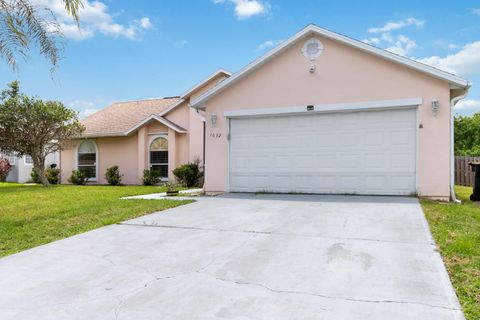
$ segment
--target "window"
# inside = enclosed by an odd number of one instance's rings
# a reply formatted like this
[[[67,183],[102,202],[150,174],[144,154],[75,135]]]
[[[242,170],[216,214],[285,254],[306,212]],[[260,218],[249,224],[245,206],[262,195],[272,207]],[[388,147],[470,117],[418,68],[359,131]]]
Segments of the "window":
[[[162,178],[168,178],[168,141],[166,137],[157,137],[151,142],[149,151],[149,155],[150,169],[160,172]]]
[[[88,179],[92,180],[96,180],[97,176],[97,147],[93,141],[88,140],[83,142],[78,146],[77,155],[77,169],[85,174]]]
[[[25,155],[24,158],[24,164],[27,165],[33,165],[33,160],[31,156],[27,155]]]
[[[0,157],[6,158],[8,160],[9,164],[13,166],[16,165],[16,157],[14,153],[12,152],[0,151]]]

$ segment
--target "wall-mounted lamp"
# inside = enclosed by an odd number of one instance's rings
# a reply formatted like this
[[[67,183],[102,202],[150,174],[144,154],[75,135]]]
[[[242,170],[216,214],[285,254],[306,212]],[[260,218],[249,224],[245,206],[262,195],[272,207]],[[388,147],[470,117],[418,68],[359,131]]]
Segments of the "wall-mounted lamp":
[[[217,116],[215,112],[214,111],[211,115],[211,123],[213,127],[215,127],[217,122]]]
[[[440,105],[438,100],[437,99],[433,99],[431,102],[432,113],[435,118],[437,116]]]

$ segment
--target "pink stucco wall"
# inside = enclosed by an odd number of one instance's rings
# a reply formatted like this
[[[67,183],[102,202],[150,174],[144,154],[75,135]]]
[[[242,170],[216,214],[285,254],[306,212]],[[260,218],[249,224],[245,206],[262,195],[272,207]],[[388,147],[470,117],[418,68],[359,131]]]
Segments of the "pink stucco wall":
[[[419,107],[418,120],[424,127],[418,131],[418,195],[448,199],[449,195],[449,149],[450,90],[448,83],[416,71],[320,36],[316,36],[326,46],[323,54],[314,62],[317,71],[313,74],[309,74],[309,68],[312,63],[300,53],[306,37],[287,50],[206,102],[206,119],[210,119],[210,115],[215,112],[219,118],[214,128],[207,120],[205,189],[209,192],[221,192],[227,190],[228,163],[227,136],[227,120],[223,115],[223,111],[253,108],[285,107],[315,104],[326,104],[411,98],[422,97],[424,104]],[[432,99],[440,100],[440,109],[436,118],[432,116],[430,105]],[[222,133],[222,139],[209,137],[210,133]]]
[[[124,174],[123,184],[140,184],[143,170],[148,169],[148,151],[150,142],[155,134],[164,134],[168,136],[169,144],[169,179],[174,180],[172,170],[179,165],[198,159],[203,163],[203,119],[196,111],[189,107],[190,97],[186,97],[186,101],[168,113],[164,117],[187,130],[187,133],[177,133],[160,123],[153,121],[140,128],[135,134],[127,137],[101,137],[92,139],[97,144],[98,152],[98,175],[96,183],[103,184],[107,183],[104,177],[106,169],[113,165],[119,165],[121,173]],[[61,152],[62,183],[66,183],[72,171],[76,169],[76,149],[80,140]],[[226,75],[218,75],[193,92],[191,96],[196,97],[212,87],[224,79]]]
[[[96,143],[98,151],[97,158],[98,174],[96,183],[103,184],[107,183],[104,177],[107,168],[114,165],[118,165],[122,174],[124,174],[122,182],[126,184],[138,184],[139,182],[137,163],[137,135],[126,137],[112,137],[91,139]],[[62,183],[68,183],[67,180],[70,175],[72,170],[76,170],[76,150],[78,143],[77,144],[61,152],[61,161]]]

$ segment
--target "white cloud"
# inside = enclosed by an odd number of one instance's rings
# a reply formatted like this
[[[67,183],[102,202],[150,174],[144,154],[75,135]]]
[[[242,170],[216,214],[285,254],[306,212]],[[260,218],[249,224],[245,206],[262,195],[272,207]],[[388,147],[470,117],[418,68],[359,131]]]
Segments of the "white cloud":
[[[188,41],[186,40],[178,40],[180,41],[176,41],[174,45],[176,46],[174,47],[178,47],[178,48],[186,46],[188,43]]]
[[[463,110],[476,109],[480,109],[480,100],[479,100],[465,99],[467,100],[462,100],[458,102],[455,106],[455,110]]]
[[[99,109],[91,108],[87,108],[80,112],[79,116],[81,120],[82,119],[85,118],[99,111]]]
[[[140,27],[144,29],[149,29],[153,27],[153,25],[148,17],[144,17],[139,20]]]
[[[57,21],[60,30],[66,38],[77,40],[81,40],[93,37],[97,33],[99,33],[117,38],[121,37],[133,40],[138,39],[142,30],[150,29],[153,25],[148,17],[143,17],[137,20],[133,20],[128,24],[121,24],[115,21],[111,13],[108,12],[108,7],[103,2],[87,0],[83,1],[83,8],[79,9],[80,24],[79,28],[73,18],[66,13],[63,0],[32,0],[33,4],[40,7],[46,7],[52,11]]]
[[[446,71],[452,73],[462,76],[476,74],[480,74],[480,41],[476,41],[471,43],[464,46],[457,52],[453,54],[448,55],[444,57],[434,56],[418,59],[417,60],[435,67]]]
[[[369,37],[371,38],[363,39],[362,42],[373,45],[379,44],[382,41],[379,38],[375,37]]]
[[[480,8],[470,8],[470,12],[477,15],[480,15]]]
[[[268,2],[260,0],[212,0],[212,2],[216,4],[228,2],[234,4],[234,13],[236,17],[240,20],[247,19],[254,16],[263,15],[267,14],[270,10],[270,5]]]
[[[383,33],[404,28],[410,26],[415,26],[419,28],[423,26],[425,22],[421,20],[419,20],[413,17],[406,18],[408,19],[397,21],[387,22],[383,27],[373,28],[368,29],[369,34],[370,33]]]
[[[416,45],[415,41],[403,35],[399,35],[392,45],[386,48],[386,50],[399,55],[406,56],[409,54],[415,49]]]
[[[264,42],[257,47],[257,50],[262,50],[273,47],[283,42],[285,40],[282,40],[284,39],[276,41],[268,40]]]
[[[455,44],[449,44],[446,46],[450,49],[457,49],[461,47]]]
[[[77,100],[75,100],[68,104],[68,107],[79,111],[79,119],[83,119],[95,113],[100,110],[96,106],[101,104],[101,102],[99,101]]]

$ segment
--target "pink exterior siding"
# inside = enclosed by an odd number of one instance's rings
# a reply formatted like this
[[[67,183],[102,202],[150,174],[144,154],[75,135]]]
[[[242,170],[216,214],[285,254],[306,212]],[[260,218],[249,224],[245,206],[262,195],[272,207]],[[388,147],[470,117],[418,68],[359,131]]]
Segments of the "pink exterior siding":
[[[313,74],[308,73],[312,63],[301,54],[301,49],[306,39],[301,40],[288,49],[230,87],[224,90],[206,102],[207,135],[206,140],[206,174],[205,190],[211,192],[222,192],[228,190],[228,164],[227,121],[223,114],[227,110],[298,106],[313,104],[327,104],[411,98],[421,97],[425,103],[419,107],[418,118],[424,129],[419,129],[418,152],[418,191],[419,195],[445,199],[449,198],[449,153],[450,149],[449,134],[450,104],[450,91],[448,83],[424,74],[323,37],[316,36],[326,46],[323,54],[314,62],[317,71]],[[437,99],[440,103],[440,109],[436,117],[432,116],[430,104],[432,99]],[[218,117],[217,124],[214,128],[208,120],[214,111]],[[222,139],[209,137],[209,133],[222,133]]]

